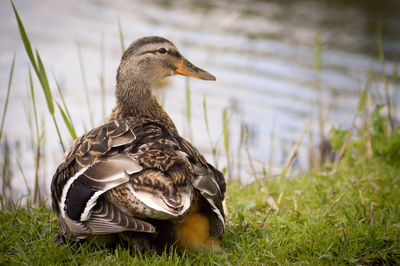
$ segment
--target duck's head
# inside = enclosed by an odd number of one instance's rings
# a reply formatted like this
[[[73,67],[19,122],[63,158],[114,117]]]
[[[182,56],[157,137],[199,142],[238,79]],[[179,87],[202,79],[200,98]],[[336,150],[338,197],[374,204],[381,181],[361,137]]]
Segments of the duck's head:
[[[178,74],[193,77],[204,80],[216,80],[214,76],[190,63],[186,58],[182,56],[174,44],[163,37],[152,36],[141,38],[132,43],[124,53],[117,74],[117,83],[124,83],[130,80],[152,84],[168,76]]]

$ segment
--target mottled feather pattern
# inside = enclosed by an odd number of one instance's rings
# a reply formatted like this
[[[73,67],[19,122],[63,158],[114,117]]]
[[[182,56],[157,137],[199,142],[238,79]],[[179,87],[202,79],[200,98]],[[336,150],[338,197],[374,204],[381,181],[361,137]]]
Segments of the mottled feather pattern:
[[[190,190],[188,184],[185,186],[179,186],[174,184],[170,176],[172,169],[168,172],[164,173],[154,169],[146,169],[141,172],[133,174],[131,177],[131,182],[119,186],[107,192],[106,197],[107,199],[120,209],[129,215],[141,218],[165,220],[168,219],[175,219],[183,218],[189,210],[190,205],[184,203],[191,200]],[[157,203],[158,208],[151,205]],[[132,193],[133,189],[136,193]]]
[[[112,139],[121,136],[126,133],[129,129],[128,125],[122,121],[114,120],[90,131],[86,134],[76,139],[66,153],[63,161],[58,168],[53,178],[51,189],[52,193],[53,208],[58,212],[59,210],[58,206],[54,206],[60,201],[62,189],[69,178],[75,175],[80,169],[89,165],[93,164],[96,159],[106,154],[111,149]],[[96,149],[92,150],[92,145]],[[104,152],[99,152],[100,149]]]
[[[188,156],[191,161],[192,162],[196,163],[198,162],[205,168],[203,169],[207,169],[208,164],[206,160],[202,154],[189,142],[181,137],[179,137],[178,140],[179,146],[181,151],[185,152]]]
[[[163,196],[167,197],[173,195],[177,190],[175,185],[170,178],[168,178],[165,174],[153,169],[147,169],[142,172],[132,175],[131,180],[132,187],[136,190],[140,190],[152,193],[159,197]]]
[[[162,140],[157,140],[150,143],[147,143],[140,146],[137,151],[132,157],[136,159],[147,168],[156,168],[164,172],[168,170],[175,162],[178,158],[176,153],[177,149],[177,145],[168,140],[160,139]]]
[[[137,117],[129,126],[136,136],[136,140],[124,150],[129,156],[137,161],[145,170],[131,175],[131,183],[115,188],[107,194],[107,198],[124,210],[132,214],[141,217],[148,215],[146,218],[161,219],[176,218],[183,217],[189,210],[190,205],[187,201],[191,200],[191,191],[190,187],[194,176],[192,169],[187,158],[181,159],[177,154],[179,147],[176,140],[178,135],[175,129],[174,130],[168,129],[164,122],[146,117]],[[129,200],[126,199],[127,191],[131,189],[136,192],[136,196],[141,195],[144,204],[137,203],[140,200],[131,195]],[[160,210],[155,210],[146,204],[155,204],[159,204]]]
[[[164,122],[150,117],[142,116],[134,119],[116,120],[109,120],[101,126],[90,131],[85,135],[77,139],[70,150],[66,154],[64,162],[58,168],[52,183],[53,198],[53,209],[60,212],[58,205],[54,203],[60,201],[61,194],[63,185],[82,168],[97,165],[102,166],[105,158],[119,154],[124,154],[141,165],[143,170],[132,175],[130,184],[134,190],[146,192],[153,195],[159,195],[160,202],[170,209],[171,213],[180,213],[178,217],[184,217],[190,209],[179,212],[184,207],[181,196],[190,201],[193,197],[190,187],[196,175],[192,163],[196,163],[200,168],[209,173],[220,173],[209,165],[204,158],[190,143],[179,137],[176,129],[164,124]],[[141,206],[139,200],[126,201],[125,197],[128,190],[121,188],[128,186],[121,183],[120,187],[115,187],[108,192],[106,198],[129,218],[133,215],[142,218],[153,218],[166,219],[172,217]],[[219,228],[210,230],[213,236],[219,237],[223,232],[223,228],[220,224],[225,222],[220,220],[211,213],[211,223]],[[97,228],[109,226],[116,228],[124,232],[124,226],[112,223],[117,221],[111,221],[103,220],[104,225],[96,224]],[[66,212],[76,218],[85,206],[73,202],[66,202],[75,206],[81,206],[77,210]],[[223,191],[221,196],[216,199],[216,204],[222,213]],[[86,198],[90,198],[96,191],[85,188]],[[225,190],[225,185],[223,177],[216,182]],[[94,209],[92,215],[97,222],[102,219],[95,215]],[[186,156],[179,156],[177,152],[183,152]],[[93,182],[99,177],[92,176]],[[87,224],[94,223],[90,218]],[[105,201],[101,195],[99,200]],[[156,174],[159,170],[162,174]]]
[[[115,206],[103,199],[98,202],[93,210],[91,219],[89,223],[89,227],[98,234],[109,234],[113,230],[117,232],[130,230],[131,231],[152,233],[156,232],[154,226],[146,222],[127,215],[120,211]],[[109,221],[109,223],[105,224],[104,221]],[[109,227],[113,226],[113,228]]]

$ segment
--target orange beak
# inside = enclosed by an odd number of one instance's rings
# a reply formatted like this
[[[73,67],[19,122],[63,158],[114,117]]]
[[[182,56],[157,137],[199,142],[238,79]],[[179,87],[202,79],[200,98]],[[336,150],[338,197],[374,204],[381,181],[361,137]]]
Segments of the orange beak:
[[[195,66],[186,59],[182,57],[182,60],[179,66],[175,71],[176,74],[178,74],[192,77],[204,80],[211,80],[215,81],[216,79],[214,76],[207,72]]]

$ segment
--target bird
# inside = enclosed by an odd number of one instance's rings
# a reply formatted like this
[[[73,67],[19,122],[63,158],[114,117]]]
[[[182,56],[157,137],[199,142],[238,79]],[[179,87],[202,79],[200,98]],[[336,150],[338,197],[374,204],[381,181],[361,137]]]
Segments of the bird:
[[[76,139],[65,153],[62,161],[56,170],[51,183],[52,208],[57,215],[59,232],[55,234],[55,244],[65,243],[67,239],[78,242],[83,242],[89,239],[106,239],[105,244],[121,241],[142,252],[148,251],[161,252],[170,246],[177,246],[179,250],[199,251],[205,248],[216,251],[222,251],[222,237],[226,229],[224,209],[222,203],[225,197],[226,185],[223,174],[210,164],[204,157],[191,143],[180,136],[174,123],[152,94],[152,86],[166,77],[178,74],[203,80],[216,81],[215,77],[206,71],[199,68],[183,57],[175,45],[170,41],[160,36],[148,36],[134,41],[123,54],[117,71],[115,92],[116,104],[111,113],[102,124]]]

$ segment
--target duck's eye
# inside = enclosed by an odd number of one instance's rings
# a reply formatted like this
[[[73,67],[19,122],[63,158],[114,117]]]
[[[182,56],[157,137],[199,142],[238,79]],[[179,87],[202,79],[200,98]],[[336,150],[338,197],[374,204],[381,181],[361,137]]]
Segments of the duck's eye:
[[[161,54],[165,54],[167,52],[165,48],[161,48],[156,51]]]

